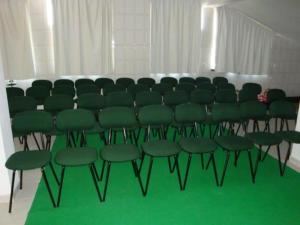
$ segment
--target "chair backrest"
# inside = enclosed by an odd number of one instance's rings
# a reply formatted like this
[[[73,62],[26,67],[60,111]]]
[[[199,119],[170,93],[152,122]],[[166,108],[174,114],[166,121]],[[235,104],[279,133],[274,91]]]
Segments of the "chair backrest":
[[[50,91],[47,87],[43,86],[35,86],[28,88],[26,91],[26,96],[28,96],[34,98],[36,100],[38,105],[43,105],[46,98],[50,96]]]
[[[163,77],[162,79],[161,77],[160,83],[163,84],[167,84],[171,86],[171,87],[175,87],[178,83],[178,80],[176,78],[172,77]]]
[[[257,101],[250,101],[241,103],[240,106],[241,117],[244,119],[248,120],[252,119],[253,120],[263,120],[267,114],[267,106],[264,104],[256,100]]]
[[[162,103],[162,97],[160,93],[153,91],[144,91],[146,92],[141,92],[136,95],[135,101],[136,105],[138,108],[149,105],[161,105]]]
[[[189,97],[187,93],[185,91],[181,91],[177,90],[178,91],[170,91],[165,94],[163,99],[165,104],[166,105],[171,107],[175,107],[175,106],[180,104],[187,103],[189,101]]]
[[[190,123],[201,122],[205,121],[206,117],[206,110],[204,106],[201,106],[197,104],[191,103],[184,103],[186,104],[181,104],[176,106],[175,109],[175,118],[176,122],[181,123]]]
[[[144,78],[140,78],[137,80],[137,84],[140,84],[148,86],[150,88],[156,83],[154,79],[152,78],[146,77],[142,77]]]
[[[74,82],[72,80],[66,79],[59,79],[55,81],[54,82],[54,87],[61,86],[69,86],[74,88]]]
[[[108,84],[104,86],[103,89],[103,95],[106,95],[113,92],[118,92],[122,91],[125,92],[126,90],[126,88],[124,86],[116,84]]]
[[[98,89],[96,85],[95,84],[91,84],[89,85],[81,85],[77,86],[76,93],[78,97],[84,94],[92,93],[96,93],[94,94],[98,93]]]
[[[226,90],[217,90],[215,96],[215,101],[218,103],[233,103],[237,102],[237,93],[236,95],[235,91],[229,90],[224,89]]]
[[[75,84],[76,90],[79,86],[86,85],[95,85],[95,84],[94,80],[87,78],[79,78],[81,79],[77,79],[75,82]]]
[[[290,102],[286,100],[277,100],[279,101],[274,101],[270,104],[269,111],[270,115],[272,118],[291,119],[296,119],[297,117],[296,107],[295,107],[294,103]]]
[[[105,97],[105,106],[108,107],[114,107],[118,106],[123,107],[132,107],[134,106],[134,102],[133,98],[131,94],[127,92],[114,92],[107,94]]]
[[[194,80],[196,80],[196,83],[197,85],[203,83],[211,83],[211,82],[210,78],[206,77],[198,77]]]
[[[196,85],[196,80],[194,78],[190,77],[181,77],[179,80],[179,84],[184,83],[190,83],[188,84]]]
[[[202,82],[204,83],[198,83],[197,85],[197,89],[204,90],[208,90],[214,93],[215,93],[216,89],[216,88],[213,84],[209,83]]]
[[[180,83],[176,86],[175,90],[179,90],[178,91],[180,90],[186,92],[189,96],[194,89],[195,89],[195,85],[191,83]]]
[[[32,82],[32,86],[44,86],[48,88],[50,90],[52,89],[53,85],[51,81],[50,80],[46,80],[40,79],[41,80],[36,80]]]
[[[268,103],[272,103],[274,101],[280,100],[284,100],[286,99],[286,95],[285,91],[284,91],[281,89],[270,89],[267,93],[267,99]]]
[[[51,114],[47,112],[43,111],[39,111],[35,110],[37,111],[29,111],[23,112],[16,114],[12,121],[12,127],[15,132],[22,134],[28,134],[33,132],[37,132],[46,133],[51,132],[53,128],[53,123]]]
[[[18,113],[26,111],[30,111],[38,109],[37,108],[37,103],[35,99],[31,97],[25,96],[18,96],[10,98],[9,97],[8,101],[10,116],[13,117]]]
[[[95,80],[95,84],[98,88],[100,90],[106,85],[110,84],[114,84],[114,83],[113,79],[109,78],[99,78]]]
[[[84,109],[68,109],[58,113],[56,120],[56,125],[57,129],[64,132],[77,131],[81,131],[88,130],[94,127],[95,125],[95,118],[92,112],[88,110]]]
[[[78,108],[90,110],[94,112],[98,112],[99,111],[105,107],[105,100],[104,96],[97,94],[89,93],[91,94],[84,94],[78,97],[77,104],[77,106]]]
[[[74,107],[74,102],[72,97],[67,95],[52,95],[54,96],[50,96],[45,100],[44,105],[44,110],[48,112],[52,113],[52,115],[56,115],[59,112],[68,109],[73,109]]]
[[[213,121],[219,122],[237,122],[240,120],[241,116],[239,105],[234,103],[221,103],[219,104],[214,104],[212,107],[212,115]]]
[[[54,88],[52,89],[52,93],[53,97],[55,95],[67,95],[73,98],[74,98],[75,94],[75,90],[74,86],[68,85],[57,85],[59,86],[54,86]]]
[[[223,82],[219,83],[216,85],[218,90],[227,90],[236,91],[236,89],[234,85],[230,83],[221,83]]]
[[[120,77],[122,78],[118,78],[116,81],[116,84],[124,86],[126,89],[129,85],[134,84],[135,84],[135,83],[134,79],[126,77]]]
[[[138,119],[141,125],[152,126],[164,126],[168,125],[172,122],[174,117],[172,109],[170,107],[162,105],[148,105],[150,106],[145,106],[140,109],[138,115]]]
[[[248,90],[256,94],[257,96],[260,92],[261,94],[262,88],[263,87],[259,84],[257,83],[253,83],[249,82],[244,84],[243,83],[242,90]]]
[[[24,90],[22,88],[16,87],[9,87],[7,88],[6,89],[7,97],[9,98],[19,96],[24,96]]]
[[[137,127],[137,122],[134,110],[133,108],[125,107],[110,107],[103,109],[99,114],[99,120],[100,126],[106,129],[115,128],[113,129],[126,128],[132,128]]]
[[[153,91],[160,93],[162,95],[164,95],[166,92],[171,91],[173,90],[172,86],[170,84],[166,83],[161,83],[153,85],[152,90]]]
[[[202,105],[209,105],[213,103],[214,101],[214,96],[213,92],[212,92],[208,90],[195,89],[191,94],[190,97],[190,102]]]
[[[221,83],[228,83],[228,79],[224,77],[214,77],[213,80],[212,79],[214,85],[216,86]]]
[[[141,92],[145,91],[149,91],[151,89],[147,86],[142,84],[133,84],[129,85],[127,89],[128,93],[130,93],[135,100],[136,95]]]
[[[251,90],[253,89],[245,88],[247,89],[243,89],[239,91],[239,97],[238,95],[239,102],[241,102],[254,101],[258,99],[258,94],[260,93],[256,93],[258,92]]]

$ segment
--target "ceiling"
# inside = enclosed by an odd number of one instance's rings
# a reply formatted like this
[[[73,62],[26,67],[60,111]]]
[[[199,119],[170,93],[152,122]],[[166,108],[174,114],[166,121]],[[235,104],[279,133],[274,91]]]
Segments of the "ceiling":
[[[269,27],[274,31],[290,39],[300,42],[300,0],[203,0],[204,3],[209,5],[220,6],[227,5],[240,11],[248,16]]]

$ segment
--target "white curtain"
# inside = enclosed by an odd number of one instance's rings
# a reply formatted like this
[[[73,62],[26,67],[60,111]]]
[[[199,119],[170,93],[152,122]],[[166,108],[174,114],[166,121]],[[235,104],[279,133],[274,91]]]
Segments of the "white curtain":
[[[199,72],[201,63],[200,55],[201,35],[201,1],[197,0],[151,0],[151,73],[195,73]]]
[[[216,71],[221,72],[231,72],[247,74],[268,74],[270,63],[270,56],[274,34],[272,31],[256,22],[246,16],[235,10],[227,7],[221,7],[217,9],[218,15],[218,19],[216,61]]]
[[[0,0],[0,52],[2,56],[4,71],[5,75],[5,79],[21,79],[32,78],[34,75],[34,67],[32,54],[31,50],[30,35],[29,30],[27,6],[28,2],[25,0]]]
[[[55,70],[56,75],[81,75],[104,74],[108,74],[112,72],[112,23],[111,0],[52,0],[54,16],[53,38],[54,46]]]

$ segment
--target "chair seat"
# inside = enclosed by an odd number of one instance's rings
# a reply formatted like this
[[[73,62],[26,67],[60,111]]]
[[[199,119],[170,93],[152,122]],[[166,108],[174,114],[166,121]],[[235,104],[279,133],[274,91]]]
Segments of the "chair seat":
[[[255,144],[265,146],[277,145],[281,143],[282,142],[282,138],[277,134],[265,132],[255,132],[253,133],[249,133],[245,136],[248,138],[252,140]]]
[[[161,157],[172,156],[178,154],[181,150],[181,148],[175,143],[165,140],[159,140],[155,141],[151,141],[143,144],[142,147],[143,150],[146,154],[157,157]]]
[[[300,141],[300,132],[296,131],[280,131],[282,132],[278,132],[278,133],[283,139],[284,140],[288,142],[294,143],[298,143],[299,145]]]
[[[234,135],[230,135],[232,136],[219,136],[215,138],[215,141],[222,147],[227,150],[239,151],[243,150],[247,150],[253,148],[254,146],[253,142],[249,139],[248,138]]]
[[[44,150],[38,151],[40,150],[33,150],[31,151],[25,151],[17,152],[10,156],[5,165],[8,169],[13,170],[28,170],[40,168],[45,166],[50,162],[51,158],[51,153],[48,151]]]
[[[58,164],[62,166],[67,166],[72,167],[88,165],[95,162],[97,159],[97,153],[96,149],[92,148],[67,148],[60,151],[56,154],[55,161]]]
[[[179,144],[183,150],[189,153],[196,153],[194,154],[201,153],[207,153],[214,152],[217,148],[217,146],[214,141],[204,138],[184,138],[180,140]]]
[[[85,131],[86,134],[92,134],[101,133],[105,131],[104,128],[100,127],[100,126],[97,122],[94,127],[90,129]]]
[[[138,148],[135,145],[131,144],[111,144],[106,146],[105,146],[101,152],[100,153],[101,158],[104,160],[112,162],[122,162],[135,160],[139,158],[140,158],[140,152]]]

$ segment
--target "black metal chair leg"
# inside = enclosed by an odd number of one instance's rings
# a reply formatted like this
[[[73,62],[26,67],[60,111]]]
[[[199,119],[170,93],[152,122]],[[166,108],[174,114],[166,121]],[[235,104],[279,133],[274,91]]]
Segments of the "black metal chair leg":
[[[179,183],[180,189],[180,190],[184,189],[182,187],[181,175],[180,172],[179,165],[178,161],[179,155],[176,155],[174,156],[175,160],[175,167],[177,171],[177,175]]]
[[[234,166],[237,167],[237,163],[240,155],[240,151],[235,151],[234,154]]]
[[[107,190],[108,184],[110,173],[111,162],[107,162],[108,166],[107,164],[106,172],[106,176],[104,188],[103,199],[102,197],[103,201],[105,201]]]
[[[286,155],[282,168],[282,175],[280,176],[283,176],[286,168],[287,162],[289,159],[291,152],[291,144],[289,141],[289,145],[288,150],[286,154]]]
[[[97,181],[97,177],[95,173],[95,165],[94,163],[89,166],[90,172],[92,176],[95,188],[96,188],[97,194],[100,201],[101,203],[102,199],[102,198],[99,188]]]
[[[97,170],[96,166],[93,162],[92,167],[92,168],[94,171],[95,176],[97,181],[100,181],[100,177]]]
[[[261,145],[258,151],[256,160],[254,169],[253,173],[254,171],[254,176],[255,178],[257,173],[259,162],[261,161],[261,157],[262,153],[261,155],[262,150],[261,149]]]
[[[214,153],[211,153],[211,158],[210,156],[213,166],[213,168],[215,177],[216,185],[219,186],[218,176],[217,171],[216,164],[215,160]]]
[[[135,177],[139,176],[138,175],[138,171],[135,166],[134,161],[131,161],[132,166],[134,173]]]
[[[11,190],[10,195],[9,205],[9,209],[8,212],[11,213],[12,209],[12,203],[13,197],[14,189],[15,175],[16,171],[13,171],[12,178]]]
[[[32,133],[32,135],[36,144],[38,148],[38,150],[41,150],[41,148],[34,133]]]
[[[212,158],[210,157],[206,165],[205,169],[208,170],[209,167],[212,160]]]
[[[42,176],[46,185],[46,187],[48,191],[49,195],[51,199],[51,203],[52,202],[54,209],[56,206],[55,202],[50,186],[45,172],[45,168],[41,168]]]
[[[230,154],[227,150],[225,162],[222,175],[220,183],[221,188],[223,185],[225,176],[228,165]]]
[[[106,164],[106,161],[103,161],[102,164],[101,175],[100,173],[99,181],[102,181],[103,177]]]
[[[189,172],[191,162],[192,154],[190,154],[189,153],[188,158],[185,174],[184,181],[182,186],[182,190],[185,190],[186,185]]]
[[[264,161],[266,157],[267,156],[271,146],[268,146],[268,147],[265,152],[261,160],[262,161]]]
[[[146,184],[145,188],[143,192],[143,195],[146,196],[148,191],[149,183],[152,169],[153,163],[153,158],[151,155],[150,160],[150,162],[148,170]]]
[[[281,156],[279,147],[277,145],[276,152],[277,150],[277,155],[278,159],[276,160],[278,160],[278,164],[279,168],[280,176],[283,176],[282,166],[281,161]]]
[[[168,158],[168,162],[170,173],[173,173],[175,169],[175,165],[176,166],[174,161],[174,165],[172,167],[171,163],[172,165],[170,155]]]
[[[134,168],[134,169],[137,173],[137,175],[138,181],[143,195],[144,192],[144,189],[140,175],[140,174],[138,170],[138,166],[137,165],[136,160],[131,161],[134,163],[132,164]]]
[[[20,170],[20,184],[19,189],[22,190],[23,186],[23,170]]]
[[[50,168],[55,179],[57,184],[60,185],[60,183],[54,168],[52,162],[49,163],[50,167]]]
[[[203,171],[204,169],[204,157],[203,153],[200,154],[201,160],[201,167]]]
[[[57,205],[56,203],[57,207],[59,207],[60,203],[62,190],[64,177],[65,171],[65,167],[62,167],[61,174],[59,190],[58,194]]]
[[[247,154],[248,152],[248,157],[250,169],[251,176],[252,178],[252,182],[255,183],[255,172],[254,174],[252,159],[251,153],[248,149]]]
[[[139,174],[141,170],[144,162],[145,154],[144,152],[140,153],[143,155],[141,155],[141,159],[140,166],[139,165],[138,170]]]

